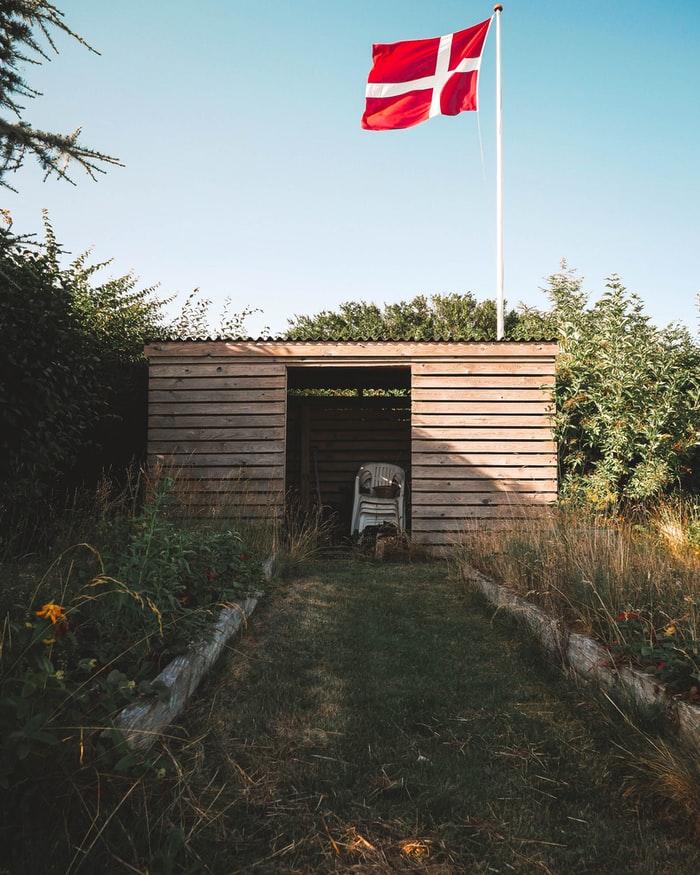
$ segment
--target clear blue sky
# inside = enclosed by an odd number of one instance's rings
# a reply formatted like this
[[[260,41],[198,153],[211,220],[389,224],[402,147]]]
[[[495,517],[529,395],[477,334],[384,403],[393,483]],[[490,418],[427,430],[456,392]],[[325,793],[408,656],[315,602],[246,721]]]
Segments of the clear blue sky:
[[[77,188],[55,181],[44,182],[34,162],[14,178],[20,195],[0,191],[0,204],[11,209],[17,231],[38,231],[42,206],[50,210],[59,238],[74,252],[94,244],[96,258],[115,257],[115,273],[133,268],[145,284],[160,282],[164,293],[185,293],[197,285],[217,302],[230,294],[236,306],[255,305],[266,311],[250,328],[284,329],[286,315],[332,306],[347,298],[393,301],[419,293],[473,290],[480,298],[494,295],[494,45],[492,31],[481,76],[481,113],[487,182],[482,175],[475,113],[437,119],[407,131],[364,133],[359,125],[372,42],[433,36],[461,29],[489,16],[493,4],[466,0],[432,3],[403,0],[189,0],[57,0],[69,23],[103,53],[100,58],[62,39],[60,55],[42,68],[28,70],[29,81],[46,94],[32,103],[27,117],[38,126],[67,132],[82,124],[85,142],[120,157],[126,163],[95,183],[79,175]],[[539,288],[564,255],[597,291],[606,275],[616,271],[639,293],[658,322],[679,319],[696,326],[695,294],[700,288],[700,2],[696,0],[558,0],[506,0],[503,19],[506,188],[506,291],[510,302],[545,303]]]

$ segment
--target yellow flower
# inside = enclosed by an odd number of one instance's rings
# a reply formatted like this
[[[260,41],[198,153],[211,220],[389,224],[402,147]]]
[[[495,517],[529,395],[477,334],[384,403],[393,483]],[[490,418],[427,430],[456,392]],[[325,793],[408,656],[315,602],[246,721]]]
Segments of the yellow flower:
[[[65,673],[63,670],[59,670],[54,673],[54,677],[58,680],[63,680],[65,677]]]
[[[39,618],[49,619],[54,626],[56,623],[65,624],[66,620],[66,615],[63,607],[55,603],[51,602],[44,604],[40,610],[36,612],[36,616]]]
[[[56,639],[54,638],[48,638],[46,639],[42,639],[42,643],[48,646],[55,644]]]
[[[677,629],[675,625],[672,623],[665,627],[663,631],[666,636],[672,636],[676,634]]]

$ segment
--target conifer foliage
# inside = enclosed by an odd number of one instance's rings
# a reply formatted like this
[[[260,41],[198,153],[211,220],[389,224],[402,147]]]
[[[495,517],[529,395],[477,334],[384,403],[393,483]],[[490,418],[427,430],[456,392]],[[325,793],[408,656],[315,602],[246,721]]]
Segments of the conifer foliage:
[[[63,33],[73,38],[91,51],[96,51],[65,23],[62,11],[46,0],[0,0],[0,186],[12,188],[7,179],[8,174],[20,168],[27,156],[35,156],[47,176],[53,174],[71,181],[67,171],[72,159],[94,179],[98,172],[104,172],[104,165],[119,164],[118,159],[102,152],[87,147],[79,142],[80,128],[68,134],[54,133],[35,128],[24,119],[25,101],[38,97],[40,93],[25,80],[21,70],[26,65],[39,64],[58,51],[54,38],[57,33]]]

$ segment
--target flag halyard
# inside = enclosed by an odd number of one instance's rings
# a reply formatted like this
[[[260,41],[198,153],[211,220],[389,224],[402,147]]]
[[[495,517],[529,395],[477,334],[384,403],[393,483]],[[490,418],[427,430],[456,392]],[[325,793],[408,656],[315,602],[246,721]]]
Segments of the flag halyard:
[[[366,105],[361,124],[364,129],[373,130],[402,129],[416,125],[437,115],[452,115],[477,109],[477,91],[480,62],[491,19],[488,19],[470,28],[441,37],[422,40],[412,40],[373,45],[372,68],[369,74],[366,92]]]

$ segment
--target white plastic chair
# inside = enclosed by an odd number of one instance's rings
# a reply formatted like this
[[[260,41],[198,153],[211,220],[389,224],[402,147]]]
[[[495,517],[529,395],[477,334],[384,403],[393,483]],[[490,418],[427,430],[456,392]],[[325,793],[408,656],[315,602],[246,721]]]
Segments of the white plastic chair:
[[[360,533],[368,526],[378,526],[384,523],[390,523],[396,526],[399,531],[403,531],[405,526],[405,471],[397,465],[382,463],[366,463],[359,470],[355,478],[353,510],[351,524],[351,534]],[[393,484],[398,485],[398,496],[383,498],[364,491],[379,486],[389,486]]]

